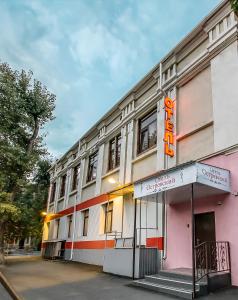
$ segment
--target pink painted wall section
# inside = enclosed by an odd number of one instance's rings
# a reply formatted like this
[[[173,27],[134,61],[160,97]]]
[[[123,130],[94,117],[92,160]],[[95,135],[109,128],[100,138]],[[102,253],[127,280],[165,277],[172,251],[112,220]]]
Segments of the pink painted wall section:
[[[232,284],[238,286],[238,197],[231,194],[238,191],[238,153],[227,155],[222,155],[214,157],[203,162],[211,165],[227,169],[231,171],[231,185],[232,193],[225,195],[221,195],[195,201],[195,213],[211,212],[215,211],[216,237],[217,241],[230,241],[231,254]],[[182,204],[168,205],[167,210],[168,214],[167,233],[167,258],[164,265],[166,269],[182,267],[191,267],[192,263],[191,262],[191,218],[190,203],[180,203]],[[222,205],[218,205],[218,201],[221,201]]]

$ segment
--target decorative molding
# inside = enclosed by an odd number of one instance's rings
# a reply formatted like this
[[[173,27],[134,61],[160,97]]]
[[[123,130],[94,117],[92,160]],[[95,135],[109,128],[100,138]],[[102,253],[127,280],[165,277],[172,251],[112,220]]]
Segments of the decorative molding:
[[[214,122],[213,121],[212,119],[210,122],[209,120],[209,122],[198,127],[184,134],[180,135],[176,137],[176,141],[180,141],[200,131],[208,127],[212,126]]]

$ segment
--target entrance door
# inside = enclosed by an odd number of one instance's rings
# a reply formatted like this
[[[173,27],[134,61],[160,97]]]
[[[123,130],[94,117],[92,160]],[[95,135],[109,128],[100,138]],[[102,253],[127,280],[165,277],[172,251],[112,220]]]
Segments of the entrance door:
[[[196,245],[198,245],[204,242],[209,242],[216,241],[215,228],[215,213],[213,212],[207,212],[209,213],[205,213],[197,214],[195,216],[195,241]]]
[[[196,246],[204,242],[210,242],[203,245],[202,245],[197,248],[196,257],[196,264],[199,269],[205,269],[207,268],[211,270],[216,270],[217,265],[216,260],[217,256],[216,249],[216,245],[215,240],[216,242],[215,225],[215,216],[214,212],[209,212],[207,213],[196,214],[195,217],[195,242]]]

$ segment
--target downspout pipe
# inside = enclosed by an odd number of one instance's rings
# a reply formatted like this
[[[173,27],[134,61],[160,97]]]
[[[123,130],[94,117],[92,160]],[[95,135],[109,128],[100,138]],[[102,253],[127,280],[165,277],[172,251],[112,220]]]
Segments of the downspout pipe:
[[[137,210],[137,198],[135,198],[134,205],[134,225],[133,242],[133,254],[132,271],[132,278],[134,281],[135,277],[135,262],[136,246],[136,226]]]
[[[164,261],[167,257],[167,218],[166,199],[166,193],[164,190],[162,193],[162,232],[164,239],[164,244],[162,258]],[[162,63],[160,63],[160,83],[158,89],[157,87],[157,92],[162,94],[165,99],[167,96],[166,92],[162,89]],[[167,164],[166,157],[164,154],[164,165],[163,163],[164,170],[167,169]],[[162,270],[163,268],[163,260],[161,264]]]
[[[71,262],[73,260],[74,248],[75,233],[76,229],[75,231],[76,227],[76,208],[78,196],[78,194],[77,192],[75,199],[74,206],[73,221],[73,232],[72,236],[71,249],[70,258]]]

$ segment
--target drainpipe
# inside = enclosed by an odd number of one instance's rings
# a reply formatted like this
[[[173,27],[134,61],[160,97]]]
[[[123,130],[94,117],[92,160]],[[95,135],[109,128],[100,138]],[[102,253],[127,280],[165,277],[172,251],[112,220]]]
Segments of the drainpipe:
[[[193,296],[192,294],[193,299],[196,298],[196,294],[195,279],[195,231],[194,214],[194,185],[192,182],[191,187],[191,226],[192,224],[191,228],[192,244],[192,284]]]
[[[161,267],[163,270],[163,262],[167,257],[167,216],[166,197],[166,193],[164,190],[162,193],[162,234],[164,239],[162,257]],[[159,86],[157,90],[158,94],[160,91],[165,99],[167,96],[166,92],[163,90],[162,85],[162,63],[160,63],[160,82]],[[167,169],[168,163],[167,165],[167,160],[165,154],[164,155],[164,170]]]
[[[135,198],[134,209],[134,229],[133,244],[133,256],[132,271],[132,278],[134,281],[135,277],[135,263],[136,241],[136,225],[137,209],[137,198]]]
[[[74,205],[73,224],[73,232],[72,236],[71,249],[70,260],[72,261],[73,259],[74,247],[75,233],[76,229],[75,231],[76,227],[76,206],[78,197],[78,193],[77,192],[75,199]]]

